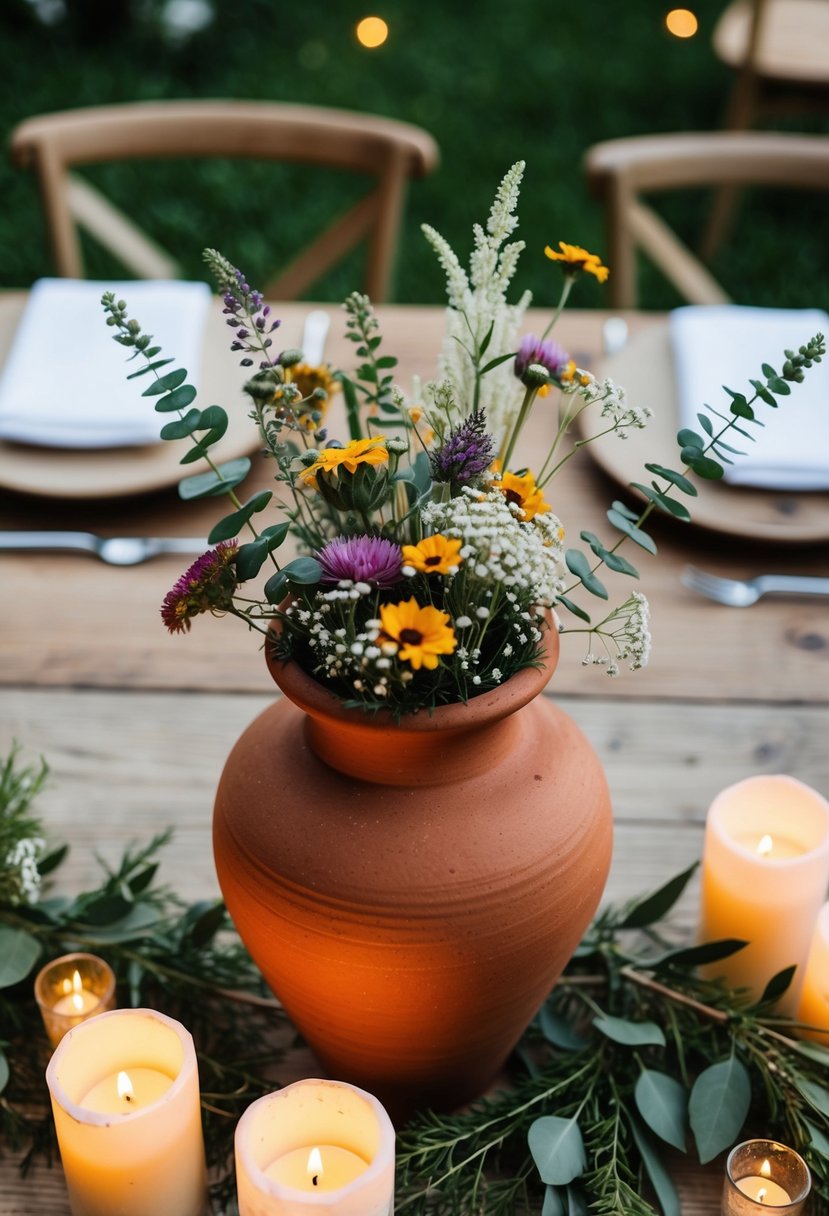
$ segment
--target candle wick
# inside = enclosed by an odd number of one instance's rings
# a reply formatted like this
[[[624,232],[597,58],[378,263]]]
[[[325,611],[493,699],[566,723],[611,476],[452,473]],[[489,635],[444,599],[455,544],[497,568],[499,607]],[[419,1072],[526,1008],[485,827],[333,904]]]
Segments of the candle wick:
[[[317,1176],[316,1174],[312,1176],[312,1185],[317,1187],[318,1183],[318,1174]]]
[[[133,1099],[131,1094],[128,1093],[124,1095],[124,1100],[128,1103],[132,1101]]]

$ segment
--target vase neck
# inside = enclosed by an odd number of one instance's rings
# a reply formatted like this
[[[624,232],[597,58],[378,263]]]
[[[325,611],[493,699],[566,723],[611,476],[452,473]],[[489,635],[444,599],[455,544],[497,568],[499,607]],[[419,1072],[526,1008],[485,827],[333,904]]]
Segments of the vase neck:
[[[405,723],[383,727],[358,721],[351,723],[308,715],[306,722],[306,738],[311,749],[319,759],[342,774],[375,784],[394,786],[421,787],[443,784],[448,780],[466,780],[488,771],[512,750],[519,727],[516,713],[493,722],[478,723],[468,729],[406,730]]]

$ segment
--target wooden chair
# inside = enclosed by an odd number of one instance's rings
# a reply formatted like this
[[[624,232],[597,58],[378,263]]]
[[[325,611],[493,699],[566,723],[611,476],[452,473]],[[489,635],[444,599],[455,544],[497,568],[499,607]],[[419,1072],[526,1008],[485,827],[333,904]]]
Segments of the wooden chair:
[[[592,146],[585,155],[584,166],[592,193],[604,203],[607,235],[607,259],[611,272],[608,284],[612,308],[636,307],[636,257],[639,250],[648,255],[688,302],[700,304],[728,303],[728,296],[707,269],[652,208],[641,199],[644,194],[692,187],[761,185],[829,190],[829,137],[765,132],[715,132],[641,136],[608,141]]]
[[[267,295],[276,299],[295,299],[362,241],[368,242],[364,289],[376,303],[387,299],[408,179],[429,174],[438,162],[437,144],[425,130],[392,119],[330,109],[269,102],[200,100],[132,103],[80,109],[32,117],[21,123],[10,136],[13,163],[36,170],[58,276],[84,277],[78,226],[87,230],[132,272],[143,278],[176,277],[177,263],[98,190],[71,170],[78,166],[129,159],[225,157],[305,163],[350,171],[370,178],[369,192],[321,234],[265,287]]]
[[[829,0],[731,0],[715,24],[712,42],[715,55],[736,73],[724,120],[725,130],[746,130],[775,118],[813,112],[829,112]],[[710,259],[727,234],[737,202],[738,191],[731,186],[717,192],[700,246],[702,257]]]

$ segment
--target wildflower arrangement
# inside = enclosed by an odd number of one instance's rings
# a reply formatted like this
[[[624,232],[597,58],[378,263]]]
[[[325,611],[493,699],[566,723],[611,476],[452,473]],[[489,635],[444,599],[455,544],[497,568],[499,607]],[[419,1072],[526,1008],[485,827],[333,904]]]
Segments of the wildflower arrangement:
[[[587,443],[646,426],[648,413],[627,400],[623,389],[580,368],[549,335],[578,277],[588,273],[602,283],[610,273],[598,256],[564,241],[544,254],[563,276],[559,301],[543,334],[519,337],[530,293],[510,304],[507,295],[524,242],[512,239],[524,163],[518,161],[501,181],[485,227],[476,225],[468,272],[445,240],[428,225],[423,230],[445,273],[448,302],[446,335],[436,377],[406,396],[392,377],[397,360],[383,351],[378,321],[368,297],[355,292],[345,301],[346,331],[360,363],[352,376],[305,364],[301,350],[277,348],[278,321],[241,272],[213,249],[203,256],[222,293],[232,349],[252,375],[245,387],[264,451],[273,461],[276,488],[242,501],[235,490],[251,468],[247,458],[216,465],[210,451],[226,430],[228,416],[218,405],[199,410],[185,369],[174,369],[111,292],[101,300],[117,341],[145,360],[134,376],[151,375],[157,411],[174,416],[161,430],[162,439],[190,439],[182,464],[206,459],[210,471],[184,479],[179,490],[184,499],[227,495],[233,508],[209,533],[211,548],[184,573],[163,601],[161,616],[170,632],[186,632],[199,614],[233,615],[267,636],[273,619],[283,626],[274,644],[350,706],[401,714],[477,696],[540,661],[549,618],[561,632],[579,632],[587,639],[584,661],[617,676],[623,661],[633,669],[644,666],[650,654],[649,612],[645,595],[633,590],[612,607],[600,569],[637,579],[636,567],[617,551],[624,541],[657,552],[643,524],[655,508],[687,520],[690,512],[675,494],[696,495],[689,473],[718,478],[735,450],[722,437],[731,431],[750,439],[756,399],[773,406],[825,351],[822,335],[787,356],[781,374],[766,364],[750,398],[730,390],[729,413],[699,416],[704,433],[680,431],[682,471],[648,463],[649,484],[635,484],[647,502],[639,512],[617,501],[608,513],[614,542],[581,531],[584,548],[565,545],[565,527],[554,511],[553,479],[565,462]],[[536,402],[555,391],[560,400],[548,448],[533,469],[520,463],[518,444]],[[348,435],[330,435],[327,414],[332,395],[341,390]],[[597,429],[574,444],[568,438],[574,420],[589,407]],[[585,591],[604,605],[594,620],[578,598]],[[275,504],[279,521],[260,527],[260,513]],[[276,552],[291,538],[295,555],[281,563]]]

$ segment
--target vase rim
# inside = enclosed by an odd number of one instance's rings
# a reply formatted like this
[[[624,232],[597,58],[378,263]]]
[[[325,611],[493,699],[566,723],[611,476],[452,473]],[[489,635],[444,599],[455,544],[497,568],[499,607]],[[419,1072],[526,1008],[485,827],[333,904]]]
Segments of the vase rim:
[[[409,732],[465,730],[508,716],[527,704],[542,692],[557,667],[561,641],[552,614],[548,609],[539,666],[524,667],[502,684],[464,702],[450,703],[404,715],[398,720],[390,710],[380,710],[369,714],[357,708],[346,708],[340,698],[309,674],[294,660],[282,661],[275,656],[272,636],[282,633],[282,622],[277,617],[271,620],[265,646],[265,657],[270,674],[283,693],[300,708],[314,717],[330,719],[386,730],[391,726]]]

